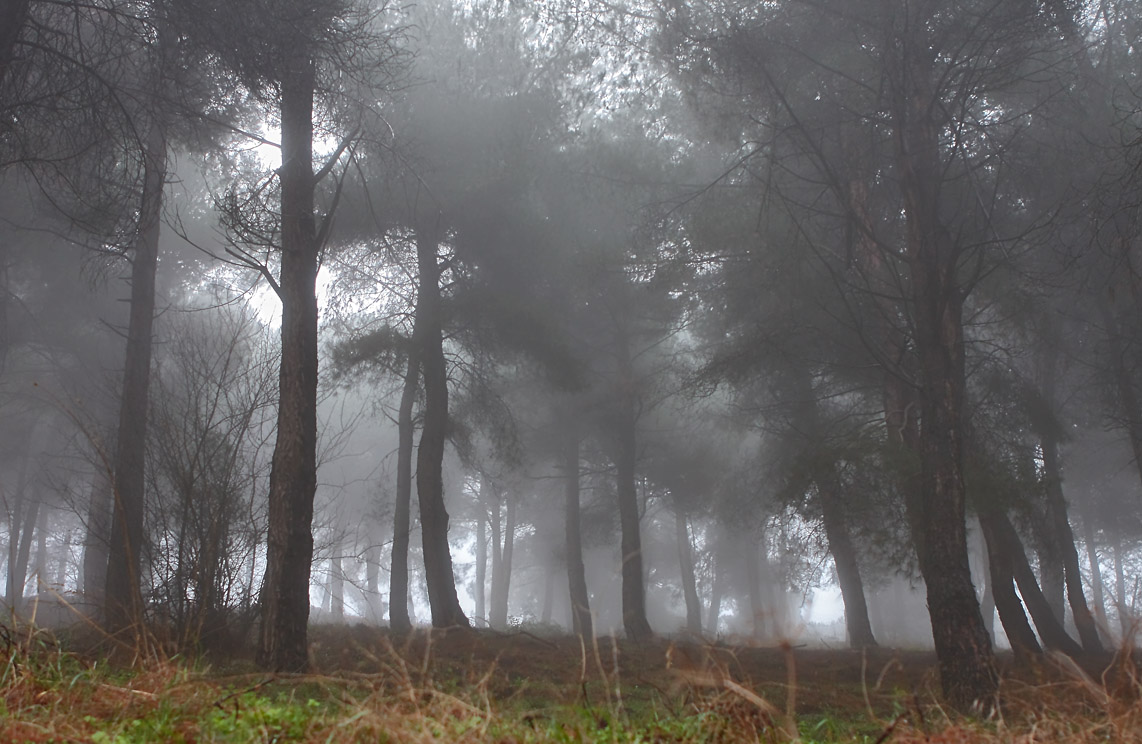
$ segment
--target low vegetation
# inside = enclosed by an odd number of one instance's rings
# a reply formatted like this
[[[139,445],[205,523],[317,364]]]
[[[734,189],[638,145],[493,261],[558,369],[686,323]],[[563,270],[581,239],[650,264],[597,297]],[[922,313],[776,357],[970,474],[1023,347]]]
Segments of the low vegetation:
[[[417,633],[399,640],[378,629],[361,627],[315,629],[312,650],[314,674],[266,675],[241,656],[191,658],[92,645],[83,637],[58,638],[39,630],[5,628],[0,639],[0,740],[8,742],[91,742],[101,744],[145,742],[764,742],[1142,742],[1142,708],[1133,655],[1120,654],[1101,671],[1055,660],[1031,667],[1004,660],[1001,710],[985,719],[957,716],[940,707],[935,694],[935,659],[933,653],[874,650],[865,652],[797,647],[769,648],[662,640],[636,645],[605,638],[588,645],[571,636],[482,632]]]

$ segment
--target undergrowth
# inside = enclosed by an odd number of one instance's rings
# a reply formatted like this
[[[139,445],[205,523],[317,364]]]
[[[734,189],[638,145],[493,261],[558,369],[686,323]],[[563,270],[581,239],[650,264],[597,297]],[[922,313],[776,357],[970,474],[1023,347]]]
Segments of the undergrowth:
[[[148,742],[560,742],[718,743],[799,741],[808,744],[838,742],[1115,742],[1142,744],[1142,692],[1130,655],[1121,655],[1102,677],[1092,676],[1067,661],[1050,660],[1028,674],[1005,675],[999,712],[985,719],[955,716],[920,688],[885,689],[888,665],[850,690],[832,678],[818,684],[819,672],[797,668],[801,652],[788,647],[771,658],[784,665],[774,673],[785,681],[750,682],[734,650],[676,646],[626,647],[613,641],[586,646],[573,639],[533,639],[550,647],[550,674],[541,667],[521,667],[506,658],[512,639],[503,640],[493,661],[476,662],[487,637],[444,649],[427,635],[396,647],[382,635],[374,646],[351,643],[363,671],[337,667],[316,674],[271,676],[154,654],[117,665],[63,648],[49,633],[31,629],[16,631],[0,627],[0,741],[132,744]]]

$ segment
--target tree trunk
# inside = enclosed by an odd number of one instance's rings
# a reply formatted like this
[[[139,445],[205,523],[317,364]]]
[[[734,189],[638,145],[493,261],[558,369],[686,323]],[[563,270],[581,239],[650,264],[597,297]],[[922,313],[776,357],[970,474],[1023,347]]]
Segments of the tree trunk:
[[[981,516],[981,523],[985,523],[987,529],[992,531],[993,540],[989,541],[989,550],[1002,550],[1040,637],[1048,649],[1059,651],[1073,657],[1082,654],[1082,649],[1067,633],[1061,622],[1057,620],[1047,600],[1043,595],[1028,561],[1022,542],[1007,516],[1000,512],[991,512]]]
[[[157,267],[162,204],[166,175],[167,144],[163,125],[152,121],[146,138],[143,189],[138,228],[131,264],[131,293],[125,364],[114,465],[113,498],[103,610],[106,627],[112,634],[128,630],[137,634],[141,632],[143,604],[140,585],[140,575],[143,533],[148,406],[155,307],[155,278]]]
[[[877,647],[872,629],[855,546],[852,540],[839,496],[840,490],[839,480],[833,472],[829,472],[826,477],[818,481],[818,492],[822,513],[822,519],[830,552],[834,560],[845,611],[846,628],[850,645],[854,648]],[[832,471],[833,467],[831,463],[824,467]]]
[[[277,435],[271,468],[268,504],[267,560],[261,595],[262,622],[258,661],[264,667],[275,672],[302,672],[308,667],[307,631],[309,612],[309,585],[313,552],[312,520],[316,481],[318,350],[318,317],[316,288],[319,254],[314,213],[315,180],[312,163],[313,101],[315,86],[315,63],[300,49],[285,67],[280,91],[282,167],[278,170],[281,186],[281,264],[279,286],[282,311]]]
[[[759,563],[761,559],[756,545],[749,539],[739,535],[737,543],[741,549],[743,564],[745,570],[750,611],[752,623],[752,637],[758,641],[766,639],[770,633],[767,622],[767,609],[762,598],[761,576]]]
[[[87,605],[94,611],[102,612],[108,562],[112,500],[112,480],[107,470],[101,464],[96,467],[90,490],[87,521],[84,539],[82,565],[82,591]]]
[[[541,623],[545,625],[550,623],[553,615],[554,603],[555,564],[549,560],[544,564],[544,582],[543,599],[541,607]]]
[[[379,587],[379,581],[381,557],[381,546],[377,544],[369,547],[366,556],[366,594],[365,601],[368,613],[368,623],[378,624],[384,616],[383,600]]]
[[[409,632],[412,626],[409,615],[409,579],[408,560],[411,525],[412,463],[415,433],[414,428],[413,409],[419,384],[418,341],[417,329],[421,324],[418,312],[414,324],[413,338],[409,354],[398,414],[398,457],[391,560],[389,623],[392,632],[400,634]]]
[[[1014,588],[1012,561],[1009,547],[1004,541],[996,527],[994,515],[981,514],[979,518],[981,530],[987,547],[988,561],[987,569],[990,576],[995,605],[1005,632],[1016,656],[1038,655],[1042,650],[1028,620],[1022,604]]]
[[[721,611],[721,605],[726,583],[726,573],[723,563],[723,553],[715,546],[713,552],[712,561],[714,574],[708,611],[706,627],[708,632],[716,636],[719,631]]]
[[[424,422],[418,450],[416,480],[421,519],[423,555],[433,626],[439,628],[457,626],[468,627],[469,623],[458,602],[448,539],[448,516],[444,502],[442,467],[448,422],[448,398],[447,373],[443,347],[443,324],[439,283],[438,244],[435,231],[421,224],[416,233],[419,276],[417,310],[418,322],[423,323],[419,352],[425,391]]]
[[[678,494],[674,494],[675,534],[680,566],[682,588],[685,601],[687,621],[686,628],[688,633],[700,635],[702,631],[701,618],[701,604],[697,593],[694,563],[690,536],[685,513],[682,507],[681,499]]]
[[[583,638],[593,638],[593,624],[585,575],[585,569],[582,552],[581,529],[579,439],[578,434],[569,429],[564,447],[562,463],[565,481],[564,497],[565,505],[565,551],[573,632]]]
[[[920,367],[920,491],[908,499],[915,548],[927,591],[928,604],[943,693],[953,706],[965,710],[977,706],[992,709],[999,684],[993,654],[971,579],[966,540],[963,462],[963,407],[965,392],[964,346],[962,317],[964,296],[956,275],[959,251],[940,214],[943,171],[940,153],[940,126],[935,117],[934,60],[927,43],[922,12],[917,19],[910,19],[897,48],[900,57],[894,70],[893,111],[898,170],[906,224],[906,240],[915,330],[913,341]]]
[[[477,493],[477,517],[475,578],[474,595],[475,602],[474,613],[475,619],[487,624],[486,597],[487,573],[487,511],[482,496],[483,485],[481,482],[481,493]]]
[[[1116,585],[1116,607],[1120,626],[1123,636],[1124,643],[1132,642],[1135,628],[1127,606],[1126,597],[1126,581],[1122,551],[1121,540],[1116,535],[1112,547]]]
[[[636,480],[637,443],[636,436],[636,408],[633,389],[633,371],[630,364],[629,352],[624,343],[620,374],[622,389],[619,393],[615,456],[617,476],[617,495],[620,520],[622,561],[621,568],[623,624],[627,637],[634,641],[649,640],[653,634],[646,615],[645,598],[645,587],[640,529],[640,516]]]
[[[7,596],[11,611],[16,614],[22,610],[24,589],[27,581],[27,571],[31,547],[40,506],[39,500],[34,498],[30,499],[21,493],[18,497],[22,505],[21,513],[13,521],[20,523],[20,529],[11,531],[10,554],[7,581]]]
[[[1089,508],[1084,508],[1082,516],[1085,548],[1090,566],[1092,594],[1095,615],[1098,627],[1105,632],[1109,632],[1109,623],[1106,611],[1106,602],[1104,585],[1094,532],[1093,521]]]
[[[499,533],[500,498],[496,499],[493,535],[495,540],[492,584],[489,611],[489,623],[492,628],[503,631],[507,628],[508,602],[514,545],[516,498],[509,491],[506,495],[506,520],[504,524],[501,548]]]
[[[335,623],[344,623],[345,609],[344,590],[345,584],[342,561],[342,557],[340,553],[342,547],[338,546],[334,549],[338,552],[331,558],[330,575],[331,612]]]
[[[1065,586],[1065,571],[1060,553],[1059,546],[1054,543],[1051,526],[1043,525],[1047,533],[1043,535],[1043,543],[1036,552],[1039,565],[1039,584],[1045,598],[1059,622],[1064,622],[1066,601]],[[1050,516],[1044,515],[1048,522]]]
[[[1061,554],[1067,594],[1075,624],[1083,647],[1088,653],[1104,653],[1093,616],[1086,602],[1073,532],[1068,519],[1066,502],[1063,492],[1057,438],[1042,431],[1040,436],[1046,480],[1047,514],[1052,536]]]

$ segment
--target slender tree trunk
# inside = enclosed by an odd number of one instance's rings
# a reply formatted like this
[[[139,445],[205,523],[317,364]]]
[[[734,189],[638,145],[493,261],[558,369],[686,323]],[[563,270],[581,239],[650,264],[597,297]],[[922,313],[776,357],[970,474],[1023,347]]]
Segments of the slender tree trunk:
[[[702,631],[701,618],[701,604],[697,593],[694,562],[689,529],[687,523],[687,518],[682,505],[680,496],[676,493],[674,499],[675,533],[680,566],[681,580],[686,608],[687,623],[686,628],[689,633],[696,635],[700,635]]]
[[[443,323],[439,282],[438,245],[435,231],[422,224],[416,232],[419,278],[417,314],[423,329],[419,351],[425,390],[424,424],[418,449],[416,478],[421,520],[425,573],[434,627],[470,626],[458,602],[448,539],[448,516],[444,502],[442,467],[448,422],[448,398],[447,373],[443,347]]]
[[[549,560],[544,564],[544,585],[542,606],[541,613],[541,621],[545,626],[552,621],[554,600],[555,566],[553,562]]]
[[[141,631],[143,604],[140,585],[140,577],[144,514],[145,460],[155,298],[155,278],[157,267],[162,204],[166,175],[167,146],[163,125],[152,121],[146,139],[144,161],[144,180],[138,232],[132,256],[130,311],[125,364],[114,465],[113,502],[108,561],[104,593],[104,619],[108,630],[114,633],[130,630],[137,634]]]
[[[1126,581],[1122,551],[1121,540],[1116,534],[1112,547],[1116,585],[1116,607],[1124,642],[1132,641],[1134,632],[1133,621],[1128,610],[1126,598]]]
[[[987,632],[994,646],[995,633],[994,628],[994,620],[997,609],[997,602],[995,598],[994,581],[993,575],[990,569],[991,562],[990,553],[981,532],[980,539],[980,544],[984,566],[982,578],[984,586],[980,602],[982,615]]]
[[[1092,516],[1089,509],[1084,507],[1082,515],[1085,548],[1090,566],[1092,595],[1095,617],[1099,628],[1104,632],[1108,632],[1110,628],[1106,611],[1106,604],[1104,584],[1102,576],[1101,567],[1096,544]]]
[[[565,524],[565,551],[573,632],[584,638],[593,638],[593,624],[586,581],[582,549],[581,530],[579,437],[569,426],[563,453]]]
[[[422,324],[417,312],[398,413],[398,457],[391,560],[389,615],[390,630],[401,635],[410,631],[412,626],[409,615],[409,574],[408,565],[412,484],[412,465],[415,432],[414,428],[413,409],[419,385],[418,338],[417,328]]]
[[[280,97],[282,167],[278,170],[281,186],[281,261],[279,293],[282,304],[281,349],[277,435],[270,474],[266,568],[261,595],[262,622],[258,661],[267,669],[280,672],[301,672],[308,667],[309,585],[313,552],[312,520],[316,481],[318,350],[318,316],[316,286],[319,256],[314,210],[315,181],[312,152],[315,63],[300,49],[283,74]]]
[[[747,589],[752,625],[752,637],[756,640],[760,641],[769,637],[769,629],[767,621],[768,612],[762,597],[761,577],[759,564],[761,559],[756,544],[739,534],[737,543],[741,549],[742,559],[746,577]]]
[[[943,691],[951,705],[965,710],[977,705],[992,708],[999,685],[994,657],[971,579],[966,540],[963,459],[965,360],[962,316],[964,295],[956,276],[959,253],[951,233],[942,221],[940,186],[943,176],[934,92],[931,88],[935,73],[933,56],[927,44],[923,13],[910,20],[894,53],[900,54],[895,74],[893,112],[903,207],[915,329],[914,343],[920,367],[920,425],[919,448],[922,492],[909,499],[914,543],[927,590],[927,599]]]
[[[481,493],[477,495],[477,521],[475,582],[474,591],[475,603],[474,614],[476,619],[487,624],[486,596],[487,576],[487,511],[482,496],[483,483],[481,485]]]
[[[90,490],[86,529],[84,535],[82,566],[82,591],[87,605],[94,610],[101,612],[106,581],[108,562],[113,491],[112,480],[106,469],[101,464],[96,467]]]
[[[331,611],[334,622],[339,623],[344,623],[345,613],[344,589],[345,585],[341,553],[341,546],[335,546],[336,553],[331,560],[330,590],[331,598]]]
[[[1133,376],[1127,363],[1119,326],[1111,308],[1107,302],[1103,301],[1099,303],[1107,337],[1111,366],[1115,381],[1115,385],[1119,400],[1119,407],[1125,418],[1126,429],[1134,458],[1135,467],[1142,479],[1142,409],[1134,385]]]
[[[1074,535],[1068,518],[1066,502],[1063,492],[1057,438],[1049,433],[1041,431],[1040,438],[1046,479],[1047,517],[1051,537],[1058,549],[1063,566],[1067,597],[1071,607],[1074,620],[1084,650],[1090,653],[1103,653],[1104,649],[1099,638],[1097,626],[1085,598]]]
[[[22,610],[24,589],[27,582],[27,571],[31,547],[40,506],[39,500],[22,495],[23,508],[19,518],[20,530],[12,530],[8,574],[7,596],[11,611],[16,614]]]
[[[50,584],[50,579],[47,574],[47,564],[48,560],[47,549],[47,539],[49,531],[48,520],[49,510],[41,506],[36,523],[36,540],[37,544],[34,564],[33,565],[32,576],[35,580],[35,593],[39,595],[41,586]]]
[[[617,495],[620,519],[622,562],[621,570],[623,622],[627,638],[636,641],[646,641],[654,635],[646,616],[644,572],[640,530],[640,516],[636,480],[637,443],[635,402],[633,398],[633,371],[630,364],[629,351],[624,344],[620,373],[623,379],[618,406],[615,458],[617,474]]]
[[[378,624],[384,616],[383,598],[380,591],[379,582],[381,563],[381,548],[379,544],[370,547],[366,554],[366,605],[368,612],[368,622]]]
[[[1066,601],[1065,586],[1065,571],[1058,545],[1054,544],[1053,530],[1051,526],[1044,525],[1043,543],[1036,552],[1039,565],[1038,579],[1044,596],[1059,622],[1064,622]],[[1050,515],[1044,515],[1048,520]]]
[[[489,612],[489,623],[492,628],[503,631],[507,628],[508,604],[514,547],[515,518],[516,500],[514,495],[510,491],[506,495],[506,518],[503,531],[501,548],[499,533],[500,500],[497,495],[493,535],[496,541],[494,556],[492,584]]]
[[[719,631],[721,611],[721,606],[727,578],[725,568],[723,564],[724,560],[723,553],[715,546],[713,552],[713,571],[714,575],[711,589],[711,593],[706,626],[708,632],[716,636]]]
[[[65,534],[64,542],[61,551],[53,584],[61,593],[66,591],[67,573],[70,560],[71,549],[73,541],[73,531],[69,529]]]

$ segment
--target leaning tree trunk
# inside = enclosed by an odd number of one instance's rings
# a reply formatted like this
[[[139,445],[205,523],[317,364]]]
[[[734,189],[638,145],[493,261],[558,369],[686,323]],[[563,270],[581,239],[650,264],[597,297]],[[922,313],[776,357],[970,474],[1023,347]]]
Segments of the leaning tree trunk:
[[[991,588],[1002,625],[1014,652],[1019,656],[1039,655],[1042,650],[1028,620],[1022,604],[1015,590],[1011,555],[1009,549],[996,528],[994,515],[980,514],[979,521],[986,545]]]
[[[113,493],[107,567],[103,598],[104,623],[110,632],[141,631],[143,604],[140,586],[140,575],[144,519],[145,461],[156,278],[163,192],[165,186],[167,147],[164,129],[159,122],[151,122],[145,144],[143,189],[137,238],[134,245],[131,268],[131,293],[125,364],[113,472]]]
[[[318,352],[318,312],[316,291],[319,251],[314,214],[315,178],[312,165],[313,103],[316,65],[301,52],[288,64],[280,86],[282,167],[278,170],[281,186],[281,263],[279,288],[282,310],[277,436],[271,467],[268,506],[267,562],[261,593],[262,628],[259,646],[259,664],[275,672],[301,672],[308,667],[307,630],[309,614],[309,587],[313,550],[312,524],[316,479]]]
[[[986,529],[991,530],[994,539],[988,547],[1003,551],[1023,599],[1044,645],[1049,649],[1059,651],[1073,657],[1081,654],[1082,648],[1067,634],[1063,625],[1056,617],[1037,583],[1034,573],[1029,564],[1022,542],[1006,514],[999,511],[990,511],[981,516],[981,522],[986,522]]]
[[[826,475],[818,480],[818,494],[826,537],[836,570],[845,610],[845,618],[849,643],[854,648],[873,647],[877,645],[872,629],[855,545],[852,540],[840,495],[840,480],[836,475],[833,463],[825,465]]]
[[[22,609],[24,588],[27,582],[27,571],[31,546],[41,505],[38,499],[29,499],[26,494],[18,494],[19,501],[23,502],[21,514],[14,512],[13,521],[20,523],[19,531],[12,529],[7,580],[7,596],[11,611],[18,614]]]
[[[927,32],[921,19],[911,20],[894,52],[899,54],[893,104],[897,161],[906,226],[906,240],[915,331],[913,340],[920,369],[920,422],[919,443],[921,491],[908,498],[913,541],[927,592],[927,599],[943,692],[952,705],[965,710],[978,705],[990,710],[998,690],[998,677],[992,650],[971,579],[966,540],[963,450],[965,379],[965,355],[962,318],[964,294],[956,275],[960,251],[942,218],[940,185],[944,177],[940,149],[940,128],[932,83],[937,70],[925,39]]]
[[[1108,632],[1109,625],[1106,608],[1105,590],[1101,567],[1096,545],[1093,524],[1089,508],[1082,509],[1083,535],[1085,549],[1090,567],[1093,605],[1098,627]]]
[[[1090,653],[1103,653],[1104,649],[1099,637],[1097,625],[1086,601],[1073,531],[1068,518],[1066,502],[1063,492],[1057,438],[1047,432],[1041,432],[1040,438],[1046,479],[1047,517],[1051,535],[1061,554],[1068,600],[1070,604],[1074,621],[1084,650]]]
[[[568,430],[563,455],[565,518],[565,549],[573,632],[583,638],[593,638],[593,624],[589,601],[582,550],[581,529],[579,439],[578,434]]]
[[[712,552],[712,565],[713,579],[707,617],[706,627],[708,632],[716,636],[719,630],[722,600],[728,578],[724,563],[723,552],[715,545]]]
[[[398,454],[391,562],[389,616],[390,630],[401,635],[410,631],[412,626],[409,616],[409,577],[408,564],[412,483],[412,462],[414,447],[414,428],[413,409],[419,384],[419,367],[417,349],[419,319],[414,321],[413,339],[409,353],[398,414]]]
[[[699,636],[702,632],[701,617],[701,604],[697,593],[693,553],[687,520],[681,497],[676,493],[674,499],[675,534],[680,566],[682,588],[685,601],[687,622],[686,627],[687,632]]]
[[[469,623],[459,604],[448,540],[448,516],[444,502],[442,468],[448,421],[448,395],[446,366],[443,348],[443,330],[442,307],[439,283],[438,242],[433,231],[421,224],[416,233],[419,276],[417,312],[417,322],[423,323],[419,350],[425,391],[424,420],[417,456],[416,480],[421,519],[423,555],[433,626],[439,628],[457,626],[469,627]]]

